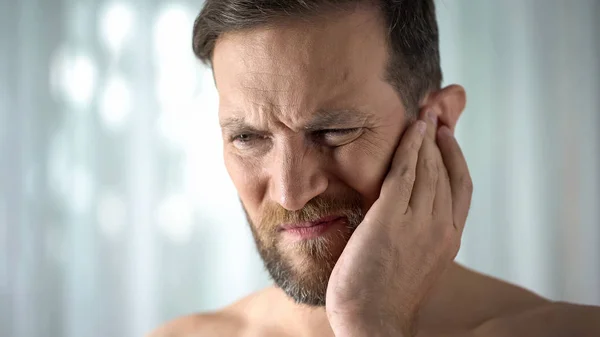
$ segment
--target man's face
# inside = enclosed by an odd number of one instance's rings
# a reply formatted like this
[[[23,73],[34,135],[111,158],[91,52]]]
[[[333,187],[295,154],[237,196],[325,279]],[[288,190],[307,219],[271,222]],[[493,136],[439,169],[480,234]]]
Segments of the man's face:
[[[375,10],[362,9],[348,14],[330,13],[319,19],[283,22],[270,27],[226,34],[218,40],[215,50],[213,64],[220,99],[219,116],[223,134],[225,165],[236,187],[250,223],[258,249],[273,279],[286,293],[299,302],[314,305],[324,305],[327,282],[334,266],[354,230],[377,197],[397,143],[408,122],[402,102],[393,87],[384,80],[387,50],[383,23]]]

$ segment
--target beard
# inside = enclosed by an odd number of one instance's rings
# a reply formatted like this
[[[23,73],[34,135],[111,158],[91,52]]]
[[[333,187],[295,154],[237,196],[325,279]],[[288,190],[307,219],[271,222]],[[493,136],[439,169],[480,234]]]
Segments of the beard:
[[[275,284],[297,303],[313,306],[324,306],[329,278],[337,261],[342,253],[353,232],[364,218],[364,214],[361,207],[361,197],[357,192],[353,191],[341,197],[334,197],[318,196],[310,200],[300,211],[289,211],[275,203],[269,203],[262,210],[259,223],[253,223],[246,209],[244,208],[257,248],[266,268]],[[315,221],[323,217],[332,215],[343,217],[345,225],[342,229],[335,230],[331,229],[317,238],[301,240],[290,243],[282,239],[282,233],[279,226],[284,224]]]

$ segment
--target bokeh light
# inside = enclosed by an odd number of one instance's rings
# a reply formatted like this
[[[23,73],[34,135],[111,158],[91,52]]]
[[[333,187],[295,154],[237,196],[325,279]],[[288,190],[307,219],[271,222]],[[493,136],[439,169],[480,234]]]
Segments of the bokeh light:
[[[193,17],[190,10],[185,6],[178,4],[170,4],[159,10],[159,14],[155,24],[154,33],[154,40],[155,52],[159,58],[184,58],[190,51],[191,34],[193,25]],[[185,49],[188,53],[180,53]]]
[[[101,233],[106,237],[113,240],[119,237],[122,233],[127,221],[127,206],[122,196],[114,191],[108,190],[101,193],[98,200],[96,212],[97,220]]]
[[[205,68],[202,77],[200,94],[195,98],[191,107],[192,125],[188,126],[188,134],[182,145],[186,154],[182,174],[184,178],[186,193],[196,208],[204,214],[219,214],[227,211],[222,208],[232,207],[230,200],[237,200],[237,193],[228,175],[223,163],[222,142],[218,119],[218,94],[213,79],[212,71]],[[208,189],[212,193],[205,193]],[[198,172],[205,172],[199,175]]]
[[[119,2],[108,2],[99,13],[99,31],[101,35],[101,39],[109,50],[115,55],[118,55],[129,38],[131,37],[134,24],[134,11],[129,3]]]
[[[70,166],[71,164],[68,153],[69,143],[66,131],[65,129],[60,129],[54,136],[50,142],[48,153],[49,162],[47,167],[48,171],[47,173],[50,187],[52,191],[58,195],[59,199],[63,199],[67,197],[70,186],[69,181]]]
[[[161,202],[157,211],[157,223],[161,232],[174,243],[181,244],[187,243],[191,238],[193,227],[193,212],[190,204],[187,198],[183,195],[170,195]]]
[[[53,91],[60,94],[65,100],[74,107],[80,108],[84,108],[88,106],[93,98],[96,87],[97,75],[97,67],[93,58],[80,50],[72,50],[65,48],[59,48],[54,54],[51,65],[51,73],[50,78]]]
[[[156,68],[157,80],[155,85],[157,98],[163,109],[177,109],[178,105],[191,99],[197,84],[197,70],[195,58],[190,49],[191,34],[193,25],[193,17],[188,9],[181,5],[170,5],[160,10],[154,29],[155,64]]]
[[[102,120],[108,129],[119,130],[127,120],[131,110],[132,102],[130,86],[124,78],[114,74],[107,82],[100,100],[99,112]]]
[[[87,212],[90,206],[94,190],[94,182],[89,170],[81,165],[76,164],[73,168],[71,175],[72,183],[70,197],[70,204],[74,212],[81,214]]]
[[[186,100],[173,105],[166,105],[163,109],[157,120],[157,126],[160,135],[171,144],[181,148],[188,154],[192,155],[198,152],[198,143],[209,141],[218,141],[220,137],[218,125],[218,94],[214,85],[212,77],[212,72],[205,68],[195,70],[188,70],[200,73],[202,89],[199,95],[192,95]],[[206,149],[220,151],[220,147],[211,147],[211,149]]]
[[[44,244],[45,256],[49,259],[57,263],[62,264],[64,263],[66,258],[65,246],[65,236],[62,231],[62,227],[55,223],[50,223],[45,227],[44,234]]]
[[[0,242],[6,242],[8,225],[8,216],[7,209],[6,200],[2,194],[0,192]]]

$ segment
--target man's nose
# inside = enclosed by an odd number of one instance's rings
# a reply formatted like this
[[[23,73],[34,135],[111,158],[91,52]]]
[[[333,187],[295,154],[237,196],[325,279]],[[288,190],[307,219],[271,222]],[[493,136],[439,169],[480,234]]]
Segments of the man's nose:
[[[321,166],[321,162],[318,151],[308,148],[304,145],[296,144],[285,144],[278,149],[271,165],[271,173],[269,191],[271,199],[278,203],[287,210],[294,211],[302,209],[307,202],[324,192],[328,186],[328,180]]]

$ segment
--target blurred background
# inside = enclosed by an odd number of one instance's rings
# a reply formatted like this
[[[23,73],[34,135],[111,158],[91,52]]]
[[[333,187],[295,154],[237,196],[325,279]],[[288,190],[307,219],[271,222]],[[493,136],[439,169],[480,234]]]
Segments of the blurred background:
[[[191,27],[203,1],[116,0],[0,0],[0,337],[64,336],[69,337],[140,336],[163,322],[183,314],[219,308],[270,283],[257,254],[233,187],[222,165],[220,133],[217,122],[217,96],[210,71],[195,61],[191,49]],[[600,136],[600,9],[600,1],[518,0],[443,0],[437,4],[445,82],[464,84],[470,99],[457,132],[472,171],[475,187],[472,207],[458,260],[477,270],[522,285],[552,299],[600,305]]]

